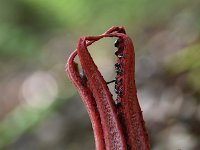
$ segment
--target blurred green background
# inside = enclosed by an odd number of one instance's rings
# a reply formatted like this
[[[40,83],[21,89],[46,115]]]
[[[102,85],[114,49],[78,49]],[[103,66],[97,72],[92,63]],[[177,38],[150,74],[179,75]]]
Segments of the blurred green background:
[[[138,95],[150,136],[152,150],[196,150],[200,149],[200,48],[200,1],[196,0],[174,0],[164,1],[156,0],[152,1],[146,0],[129,0],[125,1],[119,0],[100,1],[86,0],[0,0],[0,102],[0,150],[94,150],[94,139],[90,122],[87,113],[81,100],[76,91],[66,76],[65,69],[65,63],[70,54],[76,47],[76,43],[79,37],[86,35],[99,35],[112,26],[125,26],[128,35],[134,40],[136,54],[136,79],[138,91]],[[104,39],[90,47],[92,55],[99,69],[104,76],[106,80],[111,80],[115,77],[114,66],[115,60],[113,43],[114,39]],[[113,92],[113,84],[108,85]]]

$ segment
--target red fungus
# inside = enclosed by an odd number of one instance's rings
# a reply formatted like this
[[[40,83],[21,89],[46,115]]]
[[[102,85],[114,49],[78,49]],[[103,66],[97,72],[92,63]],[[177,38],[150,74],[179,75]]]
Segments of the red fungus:
[[[148,136],[145,126],[143,118],[141,109],[138,101],[135,83],[135,71],[134,67],[135,65],[134,48],[131,39],[127,36],[123,27],[113,27],[103,34],[99,36],[88,36],[81,38],[78,43],[77,48],[71,55],[67,61],[66,70],[69,77],[77,89],[85,105],[91,120],[94,133],[96,146],[96,150],[149,150],[150,148]],[[91,45],[92,43],[106,37],[117,37],[118,39],[115,44],[118,49],[115,53],[117,57],[117,63],[115,64],[116,74],[116,80],[111,82],[115,82],[115,91],[117,95],[117,103],[115,104],[112,98],[111,93],[108,88],[107,83],[103,78],[88,51],[87,46]],[[77,64],[73,61],[77,53],[84,72],[84,76],[80,76],[77,66]]]

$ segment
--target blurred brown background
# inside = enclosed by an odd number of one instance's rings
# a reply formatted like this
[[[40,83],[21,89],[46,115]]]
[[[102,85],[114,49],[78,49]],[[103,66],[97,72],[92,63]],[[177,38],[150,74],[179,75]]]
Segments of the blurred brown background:
[[[94,139],[90,122],[87,113],[81,100],[76,91],[66,76],[65,71],[65,63],[70,54],[76,47],[76,43],[79,37],[86,35],[99,35],[112,26],[116,25],[125,27],[128,35],[134,40],[136,55],[136,79],[138,91],[138,95],[150,136],[152,150],[200,150],[200,144],[200,32],[200,1],[196,0],[174,0],[164,1],[156,0],[152,1],[146,0],[129,0],[125,1],[119,0],[102,1],[84,0],[0,0],[0,6],[0,124],[0,150],[94,150]],[[113,43],[115,39],[103,39],[90,47],[90,52],[103,75],[107,81],[111,80],[115,77],[114,66],[115,60]],[[113,88],[111,83],[110,88]]]

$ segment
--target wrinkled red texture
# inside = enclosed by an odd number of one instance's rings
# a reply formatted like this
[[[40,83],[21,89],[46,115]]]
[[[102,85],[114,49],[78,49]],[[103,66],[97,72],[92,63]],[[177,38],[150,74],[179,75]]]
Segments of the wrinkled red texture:
[[[89,36],[81,38],[78,43],[77,48],[71,55],[67,61],[66,70],[69,77],[77,89],[85,105],[92,123],[94,134],[96,146],[96,150],[150,150],[148,135],[145,126],[140,106],[137,97],[135,82],[135,76],[134,78],[135,71],[134,67],[135,63],[134,48],[131,39],[127,36],[123,27],[113,27],[103,34],[99,36]],[[120,79],[120,83],[116,83],[117,90],[118,93],[121,92],[117,99],[118,103],[117,105],[115,104],[111,94],[106,83],[94,62],[88,51],[87,46],[98,40],[105,37],[117,37],[119,41],[118,47],[118,51],[116,53],[117,57],[117,63],[120,63],[120,70],[121,72],[117,74],[116,79],[118,82]],[[77,64],[73,61],[77,53],[80,60],[81,65],[87,79],[87,81],[83,81],[83,78],[79,74]]]

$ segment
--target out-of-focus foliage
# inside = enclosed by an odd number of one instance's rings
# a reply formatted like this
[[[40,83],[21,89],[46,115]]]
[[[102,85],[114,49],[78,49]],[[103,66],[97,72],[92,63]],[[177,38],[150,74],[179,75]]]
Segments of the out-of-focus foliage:
[[[188,72],[194,70],[199,70],[200,66],[199,55],[200,57],[200,45],[198,44],[194,45],[193,45],[182,50],[176,54],[173,58],[173,60],[170,60],[169,67],[170,65],[172,73],[183,73],[187,71]],[[180,66],[178,67],[175,66]]]
[[[19,28],[19,27],[6,23],[8,24],[0,24],[0,50],[1,56],[0,54],[1,59],[8,59],[12,58],[23,59],[28,58],[26,59],[31,59],[32,55],[33,57],[34,55],[37,60],[38,54],[39,42],[36,36],[31,32],[23,28]]]
[[[62,105],[63,101],[60,101],[49,107],[45,109],[41,109],[33,110],[24,105],[23,107],[23,105],[14,110],[11,114],[8,114],[7,119],[4,120],[0,125],[0,133],[1,137],[0,144],[0,148],[1,148],[15,140],[23,133],[27,132],[27,131],[32,129],[40,121],[46,117],[54,111],[58,106]]]
[[[179,52],[172,58],[170,60],[168,64],[168,71],[173,74],[184,74],[188,77],[186,78],[187,80],[189,85],[194,88],[195,91],[199,92],[200,90],[200,44],[196,44],[191,46],[190,46],[184,49]]]
[[[96,27],[96,30],[100,28],[102,30],[101,26],[107,25],[112,26],[113,24],[117,24],[121,22],[128,23],[128,20],[137,20],[138,17],[142,17],[143,14],[144,16],[144,6],[149,4],[144,0],[128,1],[125,4],[122,0],[116,1],[112,0],[108,1],[104,0],[100,1],[84,0],[85,1],[73,0],[50,1],[44,0],[24,0],[24,3],[31,7],[35,7],[36,11],[42,16],[46,18],[46,17],[50,16],[57,19],[57,22],[66,27],[75,28],[82,26],[84,26],[86,29]],[[112,18],[112,22],[110,22],[111,17]],[[45,10],[47,11],[42,11]]]
[[[200,37],[200,1],[194,0],[170,0],[166,1],[156,0],[152,1],[146,0],[102,0],[98,1],[90,0],[5,0],[0,2],[0,96],[0,149],[5,150],[16,150],[27,149],[31,150],[40,149],[47,149],[51,150],[58,149],[94,149],[94,139],[91,132],[91,126],[89,122],[87,114],[79,98],[73,97],[75,90],[67,79],[64,71],[66,59],[76,46],[76,42],[78,38],[84,35],[97,35],[102,33],[111,26],[125,26],[127,32],[134,40],[134,44],[136,52],[136,79],[139,99],[149,131],[153,150],[164,149],[182,149],[193,150],[200,149],[199,141],[200,133],[199,127],[200,123],[200,107],[199,103],[200,87],[200,45],[199,41]],[[113,67],[115,62],[113,54],[114,47],[109,45],[104,41],[91,47],[91,53],[100,70],[103,74],[106,80],[112,80],[115,76]],[[113,86],[109,85],[112,91]]]

